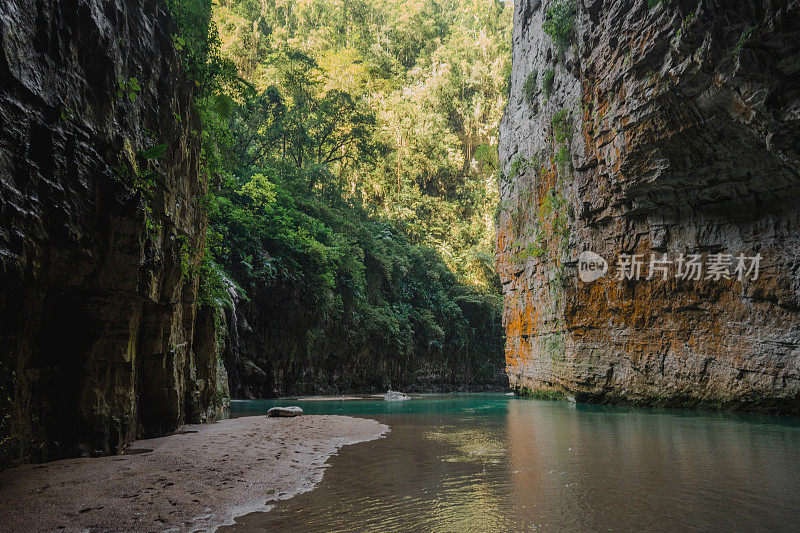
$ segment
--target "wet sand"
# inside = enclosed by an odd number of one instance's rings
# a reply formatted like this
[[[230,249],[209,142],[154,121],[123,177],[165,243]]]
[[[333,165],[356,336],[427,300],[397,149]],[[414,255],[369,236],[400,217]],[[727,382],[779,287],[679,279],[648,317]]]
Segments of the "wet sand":
[[[212,530],[221,525],[233,523],[234,518],[251,512],[269,510],[275,502],[312,489],[322,478],[327,459],[342,446],[375,439],[385,435],[389,428],[373,420],[340,416],[303,416],[295,418],[272,418],[253,416],[222,421],[215,424],[183,426],[179,434],[155,439],[136,441],[130,450],[153,450],[110,457],[63,460],[39,465],[23,465],[0,473],[0,531],[185,531]]]

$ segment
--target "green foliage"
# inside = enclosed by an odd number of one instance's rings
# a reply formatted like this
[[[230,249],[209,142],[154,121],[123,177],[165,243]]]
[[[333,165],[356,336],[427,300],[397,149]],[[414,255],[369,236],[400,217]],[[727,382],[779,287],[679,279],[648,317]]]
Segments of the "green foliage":
[[[737,65],[737,71],[738,67],[739,60],[744,43],[746,42],[758,27],[758,24],[749,27],[744,30],[739,39],[736,45],[731,53],[731,55]]]
[[[141,151],[139,155],[144,159],[162,159],[167,151],[167,144],[160,144]]]
[[[195,252],[190,244],[189,237],[185,235],[179,235],[177,238],[178,247],[180,256],[180,262],[182,275],[182,279],[188,281],[195,274],[195,270],[193,258]]]
[[[556,214],[560,213],[566,202],[563,196],[553,187],[543,198],[540,208],[540,219],[544,219],[549,218],[552,214],[556,213]]]
[[[537,85],[538,83],[538,70],[534,69],[527,77],[524,84],[523,89],[523,93],[526,101],[529,105],[534,101],[536,93],[538,89]]]
[[[475,160],[479,162],[485,170],[497,170],[499,167],[499,156],[497,148],[489,144],[483,144],[477,147],[475,154]]]
[[[563,362],[565,353],[565,342],[561,332],[556,332],[545,336],[543,339],[543,348],[553,361],[558,362]]]
[[[341,339],[337,349],[347,353],[361,351],[366,342],[379,344],[384,349],[403,357],[432,344],[449,351],[463,349],[466,357],[479,357],[492,343],[492,335],[480,345],[467,341],[475,336],[471,329],[486,319],[481,313],[498,317],[498,297],[478,292],[459,284],[436,251],[424,246],[412,244],[391,222],[371,217],[362,210],[343,205],[333,206],[319,196],[306,194],[302,182],[294,175],[297,169],[275,176],[274,188],[275,200],[258,210],[253,211],[249,195],[243,193],[217,197],[210,208],[212,228],[218,237],[213,248],[213,264],[223,264],[246,292],[268,290],[274,295],[292,294],[285,304],[286,317],[275,317],[278,321],[300,316],[302,327],[296,323],[292,330],[298,332],[297,346],[310,346],[332,337]],[[468,310],[475,306],[483,310],[470,317]]]
[[[173,45],[182,57],[186,73],[197,85],[201,96],[218,90],[222,85],[235,83],[237,77],[235,65],[222,57],[219,34],[216,26],[211,19],[214,0],[163,0],[178,27],[179,33],[172,36]]]
[[[571,161],[571,157],[570,152],[568,146],[562,146],[557,152],[555,158],[556,162],[561,166],[568,165]]]
[[[546,70],[543,78],[542,89],[546,97],[550,97],[549,96],[551,92],[555,76],[555,70],[551,68]]]
[[[525,171],[529,167],[534,166],[533,160],[529,160],[523,157],[518,155],[513,159],[511,164],[509,168],[509,177],[517,177],[520,173]]]
[[[147,236],[154,240],[161,231],[161,226],[153,215],[153,203],[157,188],[163,187],[159,173],[153,168],[147,166],[145,161],[134,166],[125,162],[113,169],[115,179],[130,189],[133,194],[139,197],[144,211]]]
[[[297,358],[327,353],[359,353],[368,348],[401,358],[436,350],[467,362],[498,351],[501,340],[497,275],[493,268],[491,223],[486,221],[498,198],[492,176],[498,171],[496,128],[504,103],[505,77],[508,70],[511,9],[494,0],[481,0],[444,10],[429,3],[412,7],[375,2],[335,3],[319,0],[276,3],[251,0],[221,0],[216,8],[210,0],[165,0],[180,30],[171,40],[198,89],[194,103],[202,124],[203,170],[212,191],[203,202],[209,216],[205,250],[192,250],[187,241],[179,243],[186,274],[199,273],[202,304],[224,306],[234,285],[244,294],[269,294],[258,301],[266,306],[275,301],[274,323],[282,332],[293,331],[279,348]]]
[[[545,14],[545,19],[542,26],[543,31],[551,38],[561,53],[566,47],[570,41],[574,24],[575,8],[573,0],[557,0],[546,9]]]
[[[238,189],[238,193],[250,198],[253,207],[262,210],[266,209],[276,198],[275,185],[271,182],[262,174],[254,174],[251,178],[245,185]]]
[[[532,257],[539,259],[544,258],[547,254],[547,249],[542,243],[538,242],[528,243],[524,248],[514,255],[513,259],[516,263]]]
[[[556,162],[561,176],[564,177],[564,170],[569,168],[571,164],[571,157],[570,148],[572,141],[574,131],[572,118],[568,110],[562,108],[551,118],[551,130],[554,146],[558,147],[554,158]]]
[[[306,169],[307,187],[394,221],[412,241],[435,247],[460,280],[486,288],[497,285],[495,275],[481,258],[492,254],[493,242],[491,215],[499,196],[494,179],[498,167],[493,155],[497,147],[496,128],[504,108],[510,65],[511,6],[495,0],[439,3],[333,2],[322,0],[289,0],[280,4],[242,0],[222,0],[214,13],[225,55],[235,61],[240,75],[253,85],[253,93],[245,99],[248,119],[235,120],[231,137],[241,166],[262,167],[278,161]],[[249,102],[266,101],[264,108]],[[253,129],[255,121],[264,125]]]
[[[555,113],[551,120],[552,131],[555,142],[560,144],[567,142],[571,143],[573,132],[572,121],[569,113],[567,109],[562,109]]]
[[[684,29],[687,28],[692,21],[694,17],[694,13],[692,12],[691,12],[684,18],[681,24],[676,35],[678,39],[679,39]]]
[[[548,253],[548,244],[556,242],[561,251],[565,250],[569,240],[569,222],[565,208],[568,203],[557,187],[552,187],[544,196],[540,202],[538,211],[532,225],[532,229],[526,235],[532,239],[527,243],[512,256],[514,262],[518,262],[533,257],[540,259],[545,259]],[[518,205],[516,210],[512,214],[512,224],[518,224],[521,228],[521,220],[514,219],[521,216]]]
[[[230,148],[232,135],[228,127],[229,112],[233,107],[231,95],[240,95],[247,86],[239,77],[234,62],[222,56],[221,43],[216,24],[212,21],[213,0],[163,0],[178,27],[178,33],[172,36],[173,47],[180,56],[187,76],[195,83],[196,89],[194,104],[202,124],[203,133],[201,137],[201,159],[202,165],[200,179],[215,182],[221,180],[224,175],[230,172],[230,166],[225,159]]]
[[[137,78],[133,77],[129,77],[128,79],[118,78],[118,88],[116,93],[118,98],[122,99],[127,96],[127,97],[131,102],[135,102],[137,96],[141,89]]]

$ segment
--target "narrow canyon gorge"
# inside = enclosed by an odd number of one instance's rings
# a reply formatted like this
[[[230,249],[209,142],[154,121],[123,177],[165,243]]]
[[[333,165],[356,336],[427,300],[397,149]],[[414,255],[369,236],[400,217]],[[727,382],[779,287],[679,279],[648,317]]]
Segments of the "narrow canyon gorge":
[[[182,2],[80,0],[32,2],[4,0],[0,1],[0,265],[0,341],[0,465],[119,453],[135,439],[162,436],[187,423],[212,422],[225,412],[230,398],[260,398],[294,394],[381,393],[392,387],[409,391],[502,390],[508,387],[502,360],[503,333],[497,295],[482,296],[461,287],[434,254],[400,258],[368,252],[364,260],[370,300],[392,311],[389,316],[354,316],[349,322],[335,318],[322,300],[310,298],[302,270],[270,285],[233,266],[207,268],[210,202],[222,186],[210,183],[209,154],[222,149],[199,117],[197,101],[208,89],[186,72],[189,29],[179,27],[166,5],[194,22],[196,5],[185,12]],[[455,324],[442,329],[430,311],[419,312],[399,299],[429,290],[407,271],[416,267],[443,291],[431,299]],[[387,228],[379,235],[384,247],[409,247],[396,229]],[[202,286],[211,274],[222,278],[222,294],[204,299]],[[414,332],[397,320],[425,323]],[[209,20],[200,18],[202,31],[209,32]],[[343,299],[326,288],[323,297]],[[405,278],[410,286],[395,289]],[[259,256],[272,260],[262,247]]]
[[[791,530],[800,504],[800,130],[800,0],[0,0],[0,533],[43,531],[558,531]]]

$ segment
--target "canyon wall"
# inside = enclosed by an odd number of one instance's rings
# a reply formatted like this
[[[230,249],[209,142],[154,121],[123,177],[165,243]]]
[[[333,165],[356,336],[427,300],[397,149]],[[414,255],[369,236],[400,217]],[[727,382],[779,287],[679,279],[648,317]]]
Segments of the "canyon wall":
[[[206,191],[200,177],[200,124],[192,105],[194,84],[187,80],[171,41],[177,29],[160,2],[117,0],[0,0],[0,273],[0,377],[1,389],[0,463],[118,452],[136,436],[161,435],[184,423],[215,418],[224,394],[217,386],[218,353],[214,310],[197,308],[198,280],[194,274],[204,242],[206,218],[199,201]]]
[[[231,395],[235,398],[258,398],[293,395],[368,393],[383,393],[390,389],[412,392],[454,392],[507,390],[508,382],[503,363],[503,333],[497,305],[490,304],[490,299],[465,296],[456,300],[463,325],[457,330],[449,326],[439,342],[431,341],[423,327],[399,342],[391,342],[366,316],[354,324],[349,317],[330,318],[301,298],[294,285],[280,283],[269,287],[257,284],[248,291],[245,299],[232,284],[230,289],[232,305],[225,310],[225,340],[222,353],[229,376]]]
[[[800,411],[800,18],[799,2],[756,0],[746,2],[585,0],[574,2],[516,0],[513,39],[513,68],[509,103],[501,125],[501,210],[498,216],[497,257],[505,299],[506,361],[510,382],[517,392],[544,397],[572,396],[578,401],[796,412]],[[609,271],[590,282],[579,279],[580,254],[589,251],[606,259]],[[699,279],[687,279],[682,258],[697,254],[704,269]],[[761,257],[758,275],[737,273],[738,256]],[[639,280],[623,267],[637,253],[644,262]],[[667,258],[666,269],[650,271],[650,257]],[[710,265],[732,261],[716,276]]]

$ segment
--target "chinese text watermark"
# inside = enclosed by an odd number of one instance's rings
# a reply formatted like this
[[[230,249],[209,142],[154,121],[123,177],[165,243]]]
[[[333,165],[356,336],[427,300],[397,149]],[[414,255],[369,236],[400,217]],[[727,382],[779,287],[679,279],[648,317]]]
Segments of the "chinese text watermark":
[[[662,254],[620,254],[611,269],[607,261],[600,255],[590,251],[583,251],[578,260],[578,273],[581,280],[588,283],[603,277],[610,272],[610,277],[619,280],[659,279],[665,281],[671,278],[693,281],[710,280],[714,281],[734,279],[741,281],[747,280],[754,281],[758,279],[760,264],[762,257],[759,253],[749,256],[742,253],[735,255],[728,253],[712,253],[705,255],[696,253]]]

